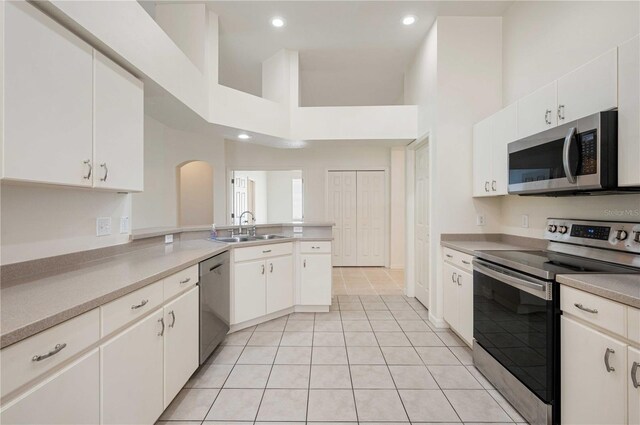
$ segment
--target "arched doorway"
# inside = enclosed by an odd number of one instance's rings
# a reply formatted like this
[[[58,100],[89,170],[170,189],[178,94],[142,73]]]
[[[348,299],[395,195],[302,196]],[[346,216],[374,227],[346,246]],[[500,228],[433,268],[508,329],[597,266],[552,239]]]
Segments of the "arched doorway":
[[[213,209],[213,169],[207,162],[195,160],[180,164],[177,168],[178,208],[178,226],[189,226],[210,224],[214,222]]]

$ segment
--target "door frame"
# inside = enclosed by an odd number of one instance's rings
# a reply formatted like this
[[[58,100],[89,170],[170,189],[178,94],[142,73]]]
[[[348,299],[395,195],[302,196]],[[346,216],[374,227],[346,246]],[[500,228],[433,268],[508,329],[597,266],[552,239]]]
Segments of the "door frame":
[[[415,198],[415,154],[417,149],[427,146],[429,158],[429,180],[431,185],[433,181],[433,145],[430,132],[427,132],[421,136],[406,147],[405,185],[406,189],[406,213],[405,246],[405,295],[415,298],[415,278],[416,274],[415,241],[415,209],[416,205]],[[432,256],[430,251],[428,258],[429,264],[428,280],[429,306],[425,306],[430,310],[433,303],[433,271]],[[433,205],[432,201],[433,191],[430,186],[429,195],[429,217],[430,239],[431,239],[432,231]],[[429,242],[429,250],[431,251],[431,240]]]
[[[339,167],[325,168],[324,191],[324,199],[325,209],[324,216],[326,221],[329,222],[329,182],[330,172],[359,171],[363,172],[370,171],[380,171],[384,172],[384,201],[385,205],[384,228],[384,267],[389,268],[390,266],[390,216],[391,212],[390,207],[390,175],[388,166],[382,167],[371,167],[343,168]]]

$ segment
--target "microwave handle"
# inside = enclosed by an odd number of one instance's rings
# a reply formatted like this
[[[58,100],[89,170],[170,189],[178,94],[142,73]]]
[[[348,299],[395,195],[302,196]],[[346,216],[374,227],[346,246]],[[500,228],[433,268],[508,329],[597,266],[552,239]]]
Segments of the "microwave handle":
[[[570,127],[564,141],[563,152],[563,165],[566,177],[569,182],[573,184],[577,182],[577,176],[573,174],[571,169],[570,158],[570,154],[572,146],[576,140],[576,127]]]

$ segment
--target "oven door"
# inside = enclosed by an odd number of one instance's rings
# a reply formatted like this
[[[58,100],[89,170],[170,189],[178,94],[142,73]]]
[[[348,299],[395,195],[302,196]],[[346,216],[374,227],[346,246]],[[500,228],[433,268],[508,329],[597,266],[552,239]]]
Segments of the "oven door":
[[[617,168],[617,112],[610,111],[600,113],[556,127],[509,144],[508,149],[509,164],[508,169],[508,192],[514,194],[552,194],[566,192],[609,189],[617,186],[617,177],[612,174]]]
[[[525,275],[479,259],[474,259],[474,299],[473,304],[474,340],[510,373],[546,404],[551,404],[554,396],[554,379],[555,349],[557,345],[557,322],[552,291],[553,287],[552,283]]]

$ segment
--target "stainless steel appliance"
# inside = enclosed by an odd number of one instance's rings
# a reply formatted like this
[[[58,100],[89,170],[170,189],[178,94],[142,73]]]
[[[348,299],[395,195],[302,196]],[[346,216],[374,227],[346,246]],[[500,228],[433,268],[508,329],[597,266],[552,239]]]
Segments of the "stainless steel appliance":
[[[546,251],[480,251],[474,261],[474,298],[473,302],[474,340],[473,352],[474,364],[514,407],[532,424],[554,424],[559,422],[560,397],[560,327],[559,286],[555,280],[557,274],[592,273],[640,273],[640,223],[549,219],[545,237],[549,242]]]
[[[508,144],[508,193],[525,195],[540,194],[556,196],[577,194],[582,192],[617,191],[617,125],[618,115],[617,111],[605,111],[547,130],[543,132]]]
[[[200,331],[199,337],[200,341],[200,365],[205,361],[224,338],[229,329],[230,313],[230,256],[228,251],[205,260],[199,264],[199,285],[200,307],[199,317]]]

